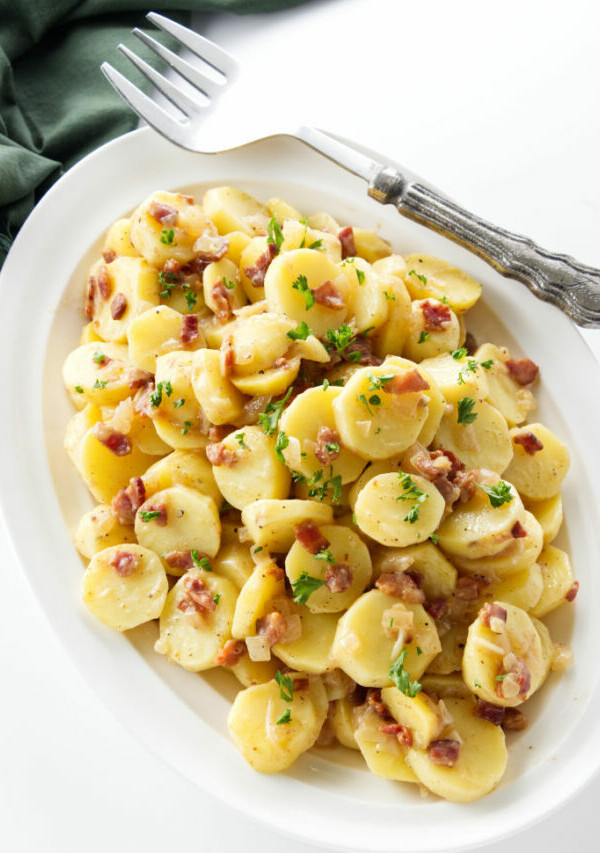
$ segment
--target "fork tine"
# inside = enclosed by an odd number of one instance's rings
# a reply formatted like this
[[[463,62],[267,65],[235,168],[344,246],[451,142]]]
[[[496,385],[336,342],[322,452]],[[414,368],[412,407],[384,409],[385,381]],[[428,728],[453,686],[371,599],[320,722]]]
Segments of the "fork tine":
[[[107,62],[102,62],[101,70],[117,92],[135,112],[151,126],[160,133],[183,147],[187,147],[184,140],[184,127],[180,122],[170,115],[145,94],[138,89],[134,84]]]
[[[203,106],[180,89],[127,47],[119,43],[118,48],[167,99],[172,103],[187,117],[198,112]]]
[[[223,83],[218,83],[201,72],[185,60],[143,31],[136,27],[132,30],[136,36],[156,54],[193,86],[198,89],[210,99],[219,93],[223,88]]]
[[[209,64],[218,71],[225,76],[232,76],[237,68],[237,64],[233,57],[213,42],[164,16],[154,12],[146,14],[147,19],[157,27],[173,37],[190,50],[194,54]]]

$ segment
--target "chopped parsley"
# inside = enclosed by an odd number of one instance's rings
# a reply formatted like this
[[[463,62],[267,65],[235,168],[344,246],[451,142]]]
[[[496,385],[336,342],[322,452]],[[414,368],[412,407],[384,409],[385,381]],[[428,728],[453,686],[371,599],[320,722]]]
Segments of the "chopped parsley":
[[[160,242],[166,245],[177,245],[174,242],[175,233],[174,229],[162,229],[162,233],[160,238]]]
[[[255,553],[255,554],[260,552],[263,550],[263,546],[257,546],[253,549],[253,553]]]
[[[188,310],[192,310],[196,305],[197,299],[197,295],[195,291],[188,285],[187,287],[184,287],[184,294],[187,304]]]
[[[312,331],[305,321],[302,321],[296,328],[286,333],[287,337],[294,341],[299,340],[305,340],[314,333]]]
[[[335,564],[335,559],[330,551],[326,549],[324,549],[313,555],[314,559],[322,560],[327,562],[331,564]]]
[[[185,420],[183,426],[180,431],[182,435],[186,435],[191,428],[192,428],[193,424],[191,421]]]
[[[108,380],[99,380],[97,377],[96,379],[93,386],[91,387],[94,389],[105,389],[108,383]]]
[[[463,347],[453,351],[451,354],[452,358],[458,361],[462,360],[467,354],[467,348]]]
[[[178,279],[177,275],[163,271],[159,272],[159,283],[160,287],[159,296],[162,298],[166,298],[170,297],[172,290],[178,285]]]
[[[371,408],[372,405],[376,407],[381,405],[381,398],[376,394],[371,394],[367,401],[367,397],[363,394],[357,395],[357,400],[364,405],[371,416],[375,414]]]
[[[476,359],[469,358],[466,365],[460,370],[457,380],[458,384],[462,384],[466,381],[465,378],[471,372],[475,373],[477,369],[477,363]]]
[[[395,378],[395,374],[375,376],[371,373],[368,373],[367,376],[370,382],[368,390],[385,390],[384,386]]]
[[[280,689],[280,695],[283,700],[287,702],[292,702],[294,693],[294,682],[292,678],[278,670],[277,671],[274,678]]]
[[[418,520],[421,505],[428,499],[429,495],[418,487],[410,475],[399,470],[398,474],[403,493],[395,498],[398,501],[410,501],[414,504],[403,519],[403,521],[413,524]]]
[[[78,385],[77,384],[74,388],[75,391],[79,394],[85,393],[84,392],[84,390],[82,386]]]
[[[213,601],[217,606],[221,598],[221,593],[216,593],[213,599]]]
[[[417,341],[418,344],[421,344],[425,342],[429,339],[430,335],[430,333],[424,330],[422,330],[419,337]]]
[[[504,674],[496,676],[495,681],[497,682],[501,682],[506,678],[508,673]]]
[[[323,248],[323,243],[322,239],[318,239],[314,241],[308,246],[309,249],[318,250],[322,250]]]
[[[337,329],[329,329],[326,335],[327,341],[335,347],[337,353],[341,353],[356,337],[356,333],[351,326],[343,322]]]
[[[279,224],[274,216],[270,218],[267,227],[267,242],[276,246],[277,252],[279,252],[284,241],[284,237]]]
[[[330,487],[332,490],[332,496],[331,498],[333,503],[338,503],[341,497],[342,489],[342,480],[341,475],[332,476],[333,472],[333,466],[330,466],[329,472],[330,476],[330,480],[324,480],[323,470],[318,470],[308,481],[308,497],[315,497],[322,502],[328,495]]]
[[[408,275],[410,276],[414,276],[424,285],[428,284],[427,283],[427,279],[426,275],[418,274],[414,269],[409,271]]]
[[[199,553],[196,549],[192,549],[190,552],[194,565],[198,568],[211,572],[212,568],[209,558],[205,556],[200,557]]]
[[[501,506],[505,503],[509,503],[513,499],[514,495],[512,494],[510,486],[507,482],[501,480],[493,486],[488,486],[477,483],[475,484],[488,495],[492,508],[497,508]]]
[[[326,451],[330,454],[340,454],[340,446],[338,442],[326,442],[325,447]]]
[[[106,355],[100,351],[96,351],[93,355],[93,360],[97,365],[103,364],[106,360]]]
[[[402,651],[397,659],[391,665],[388,675],[394,682],[397,688],[406,696],[413,698],[421,691],[422,687],[418,681],[412,681],[409,672],[403,668],[407,652],[406,646]]]
[[[306,603],[309,597],[317,590],[325,584],[325,581],[319,578],[316,578],[303,571],[295,582],[292,582],[293,596],[293,601],[298,604],[302,605]]]
[[[431,533],[429,538],[436,546],[439,542],[439,535],[435,533]]]
[[[277,719],[276,723],[277,725],[286,724],[290,723],[292,718],[291,717],[291,711],[289,708]]]
[[[270,402],[267,406],[264,412],[259,414],[258,419],[259,424],[263,427],[264,432],[268,435],[274,434],[277,429],[278,423],[283,409],[292,392],[291,386],[284,397],[280,400],[276,402]]]
[[[365,281],[365,275],[364,271],[358,268],[356,268],[356,274],[359,286],[363,285]]]
[[[142,511],[138,512],[140,517],[143,522],[147,523],[161,516],[161,512],[153,510],[146,511]]]
[[[302,483],[306,481],[306,479],[305,475],[300,472],[293,471],[292,474],[292,480],[295,484],[297,482]]]
[[[416,648],[417,655],[420,656],[423,654],[423,653],[422,649],[418,646]]]
[[[298,291],[302,296],[304,300],[306,310],[308,310],[314,306],[315,302],[314,294],[308,285],[308,282],[306,276],[300,274],[292,284],[292,288]]]
[[[457,421],[459,424],[466,425],[473,423],[477,418],[477,413],[472,411],[475,405],[475,399],[468,397],[464,397],[459,400],[457,406]]]
[[[185,398],[179,398],[173,402],[174,409],[175,408],[179,408],[183,406],[185,402]]]
[[[172,395],[172,386],[170,381],[166,380],[167,381],[162,381],[157,384],[155,389],[150,396],[150,402],[152,407],[156,408],[162,403],[163,393],[168,397]]]
[[[494,359],[488,359],[488,360],[480,362],[481,366],[486,370],[490,370],[494,363]]]
[[[276,455],[280,462],[285,464],[285,459],[283,455],[283,450],[288,447],[289,443],[289,439],[285,432],[279,431],[275,447],[275,451]]]
[[[235,287],[235,282],[227,279],[228,278],[223,277],[222,280],[224,285],[227,290],[233,290]]]
[[[244,440],[245,434],[246,433],[242,432],[235,435],[235,439],[238,443],[241,448],[244,449],[248,449],[247,445],[246,445]]]
[[[384,290],[384,295],[387,301],[395,301],[396,298],[394,294],[388,294],[387,290]]]

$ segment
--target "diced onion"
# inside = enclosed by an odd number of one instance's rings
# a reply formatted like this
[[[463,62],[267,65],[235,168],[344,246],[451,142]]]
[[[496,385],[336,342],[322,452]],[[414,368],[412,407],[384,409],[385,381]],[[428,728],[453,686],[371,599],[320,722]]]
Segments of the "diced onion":
[[[270,647],[265,636],[260,635],[248,637],[245,640],[248,651],[249,658],[255,662],[269,661],[271,658],[271,652]]]

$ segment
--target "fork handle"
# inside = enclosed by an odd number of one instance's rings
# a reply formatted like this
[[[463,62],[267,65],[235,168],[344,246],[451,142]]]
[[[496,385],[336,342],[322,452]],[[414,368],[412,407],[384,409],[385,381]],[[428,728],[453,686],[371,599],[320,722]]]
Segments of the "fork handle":
[[[434,190],[416,181],[410,181],[394,168],[384,166],[370,183],[369,195],[384,204],[394,204],[400,213],[439,233],[473,252],[495,268],[504,276],[514,278],[522,282],[539,298],[555,305],[582,327],[600,328],[600,270],[581,264],[571,257],[553,253],[541,248],[528,238],[504,230],[465,210]]]

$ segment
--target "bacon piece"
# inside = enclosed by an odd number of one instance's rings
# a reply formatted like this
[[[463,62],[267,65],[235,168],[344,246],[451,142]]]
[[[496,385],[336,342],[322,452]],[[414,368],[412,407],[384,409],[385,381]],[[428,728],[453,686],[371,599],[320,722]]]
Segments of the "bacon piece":
[[[574,601],[578,593],[580,584],[579,585],[579,581],[575,581],[565,596],[566,600],[570,602]]]
[[[459,489],[459,499],[461,503],[466,503],[473,497],[476,491],[476,481],[478,474],[478,472],[474,470],[468,471],[458,471],[454,479],[454,483]]]
[[[115,320],[120,320],[127,308],[128,302],[126,297],[123,293],[119,292],[115,296],[111,303],[110,309],[112,318]]]
[[[465,339],[464,346],[467,351],[467,355],[473,356],[478,348],[478,346],[475,338],[471,332],[467,332]]]
[[[272,647],[281,641],[285,635],[287,628],[285,617],[278,611],[274,611],[261,618],[257,619],[256,624],[256,629],[257,635],[264,635],[269,646]]]
[[[393,596],[410,603],[421,604],[425,603],[425,594],[415,582],[413,578],[405,572],[391,572],[384,573],[375,581],[375,586],[385,594]]]
[[[264,286],[264,281],[266,272],[271,262],[278,253],[277,246],[273,243],[269,243],[265,252],[259,256],[254,266],[244,267],[244,273],[251,282],[254,287],[258,288]]]
[[[455,766],[458,760],[460,752],[461,744],[457,741],[453,739],[441,739],[432,741],[427,748],[428,757],[435,765],[451,767]]]
[[[425,610],[436,620],[440,619],[446,612],[448,608],[448,602],[446,598],[438,597],[425,603],[424,606]]]
[[[195,565],[191,553],[191,549],[186,550],[173,550],[165,554],[163,558],[169,567],[186,571],[193,567]]]
[[[85,298],[84,308],[85,316],[89,319],[93,318],[97,283],[95,276],[89,276]]]
[[[422,377],[417,368],[413,368],[400,374],[395,375],[391,381],[384,384],[383,390],[388,393],[397,395],[428,390],[430,387],[429,383]]]
[[[178,609],[184,612],[189,612],[193,610],[200,614],[204,615],[204,612],[210,612],[215,610],[217,605],[212,594],[200,578],[196,577],[186,577],[183,581],[183,588],[186,594],[177,605]]]
[[[136,393],[133,399],[133,404],[134,410],[143,416],[150,417],[154,414],[155,410],[151,403],[151,397],[155,389],[155,385],[154,381],[150,380],[141,387]]]
[[[273,362],[272,367],[275,368],[283,368],[287,369],[289,365],[289,361],[284,357],[280,357]]]
[[[187,314],[183,316],[181,325],[180,340],[182,344],[187,345],[198,340],[199,336],[198,316],[194,314]]]
[[[94,425],[93,431],[97,439],[116,456],[121,456],[128,455],[132,450],[132,446],[128,437],[104,423],[99,422]]]
[[[146,499],[146,492],[144,482],[140,477],[131,478],[128,486],[119,490],[111,502],[111,508],[119,523],[126,526],[134,526],[136,512]]]
[[[539,373],[539,367],[532,360],[527,358],[519,359],[508,358],[505,363],[510,375],[517,383],[523,386],[531,384],[537,377]]]
[[[505,709],[504,720],[502,724],[504,729],[515,731],[521,731],[528,727],[528,718],[519,709],[508,707]]]
[[[220,442],[236,428],[228,425],[210,425],[208,432],[208,437],[210,442],[215,443]]]
[[[141,562],[141,557],[137,554],[127,551],[121,551],[119,550],[114,553],[109,560],[109,565],[113,567],[117,573],[122,577],[127,577],[132,575],[138,568]]]
[[[333,310],[340,310],[346,306],[341,292],[334,284],[331,280],[327,280],[312,290],[315,302]]]
[[[172,227],[176,225],[179,217],[179,213],[176,208],[168,204],[154,200],[153,200],[150,205],[148,210],[149,216],[162,225],[166,227]]]
[[[226,322],[232,316],[232,309],[229,297],[229,293],[222,278],[214,284],[211,291],[211,295],[216,305],[215,315],[220,323]]]
[[[401,745],[410,748],[413,744],[413,737],[412,730],[408,727],[398,723],[385,723],[380,726],[380,731],[385,734],[395,736]]]
[[[527,531],[520,522],[517,520],[514,524],[511,529],[511,535],[514,539],[523,538],[527,536]]]
[[[343,260],[349,257],[355,257],[357,253],[353,230],[352,226],[346,226],[339,231],[337,236],[341,244],[341,256]]]
[[[111,294],[112,290],[112,284],[106,266],[102,265],[99,269],[97,279],[98,291],[102,299],[107,300]]]
[[[459,599],[465,601],[473,601],[480,597],[483,589],[489,584],[489,580],[486,578],[470,576],[463,576],[458,578],[455,589],[454,595]]]
[[[327,466],[340,456],[340,436],[337,430],[331,428],[326,426],[320,426],[317,432],[314,453],[323,466]],[[337,444],[337,450],[334,448]]]
[[[246,651],[246,646],[243,640],[239,640],[229,639],[215,657],[215,664],[219,666],[224,666],[231,667],[237,664]]]
[[[373,344],[372,340],[364,335],[357,335],[354,339],[341,353],[343,360],[353,363],[370,366],[377,366],[382,364],[382,360],[373,353]],[[351,354],[359,352],[359,359],[353,358]]]
[[[507,610],[496,603],[485,602],[480,614],[480,619],[482,624],[490,629],[495,633],[503,633],[507,618]]]
[[[324,574],[325,583],[330,592],[335,593],[341,593],[346,591],[350,588],[352,580],[352,574],[349,564],[345,562],[341,562],[328,566]]]
[[[314,521],[308,519],[300,522],[294,525],[294,535],[296,539],[306,551],[312,554],[316,554],[328,547],[330,543],[323,535],[319,527]]]
[[[180,277],[182,269],[182,265],[176,258],[170,258],[166,260],[163,268],[163,272],[168,275],[174,277]]]
[[[480,718],[492,723],[497,726],[502,726],[505,716],[505,708],[501,706],[486,701],[479,698],[475,707],[473,713]]]
[[[142,388],[153,381],[153,374],[140,368],[131,368],[128,374],[128,385],[131,390],[136,390]]]
[[[541,451],[544,446],[542,442],[533,432],[529,431],[515,435],[512,442],[515,444],[521,445],[527,454],[533,456],[537,452]]]
[[[368,706],[384,720],[389,721],[393,719],[387,708],[382,701],[380,688],[376,688],[372,689],[368,689],[366,701]]]
[[[422,303],[421,308],[424,320],[424,330],[428,332],[442,330],[451,323],[452,315],[450,307],[443,303],[433,303],[427,300]]]
[[[211,464],[218,467],[219,466],[224,465],[228,467],[233,467],[236,463],[238,458],[236,451],[226,448],[222,442],[215,444],[209,444],[206,448],[205,452],[208,459]]]
[[[235,360],[235,350],[232,336],[230,334],[224,338],[220,347],[220,368],[222,376],[226,377],[230,375],[233,371]]]
[[[285,571],[280,567],[277,564],[273,563],[266,569],[265,574],[274,577],[275,581],[280,581],[284,579],[285,575]]]
[[[116,253],[112,250],[107,250],[102,252],[102,255],[103,259],[106,263],[110,263],[115,260],[117,256]]]

